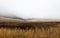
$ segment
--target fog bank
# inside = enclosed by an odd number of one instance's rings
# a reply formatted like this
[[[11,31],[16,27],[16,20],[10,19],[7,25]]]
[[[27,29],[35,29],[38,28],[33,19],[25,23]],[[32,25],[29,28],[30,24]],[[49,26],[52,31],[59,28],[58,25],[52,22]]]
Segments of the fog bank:
[[[28,19],[29,18],[37,18],[50,19],[60,19],[60,0],[0,0],[0,15],[10,16],[14,16],[15,15],[20,18]]]

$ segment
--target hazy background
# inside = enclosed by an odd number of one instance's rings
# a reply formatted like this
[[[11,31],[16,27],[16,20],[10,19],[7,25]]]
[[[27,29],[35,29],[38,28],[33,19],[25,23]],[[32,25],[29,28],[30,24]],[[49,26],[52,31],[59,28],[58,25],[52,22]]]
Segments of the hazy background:
[[[60,0],[0,0],[0,15],[11,16],[15,16],[15,15],[22,18],[26,19],[31,18],[38,18],[51,19],[60,19]]]

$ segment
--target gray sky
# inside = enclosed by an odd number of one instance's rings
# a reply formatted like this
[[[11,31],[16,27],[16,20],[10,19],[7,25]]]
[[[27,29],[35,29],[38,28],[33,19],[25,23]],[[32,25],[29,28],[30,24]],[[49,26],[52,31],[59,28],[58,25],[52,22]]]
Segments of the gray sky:
[[[60,0],[0,0],[0,14],[5,15],[11,15],[12,14],[17,16],[20,17],[27,19],[30,18],[38,18],[51,19],[60,19]]]

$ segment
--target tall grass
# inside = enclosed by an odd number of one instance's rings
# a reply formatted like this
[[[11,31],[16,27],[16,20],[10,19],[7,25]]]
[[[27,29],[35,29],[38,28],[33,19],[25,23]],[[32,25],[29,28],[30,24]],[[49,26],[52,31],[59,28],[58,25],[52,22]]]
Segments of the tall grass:
[[[13,28],[9,28],[9,27],[8,28],[6,26],[5,27],[2,27],[2,28],[0,27],[0,38],[60,38],[60,23],[58,23],[58,24],[54,23],[52,24],[52,23],[27,23],[27,24],[26,23],[22,25],[20,24],[19,25],[21,25],[21,26],[18,27],[22,27],[23,29],[20,28],[15,28],[13,27]],[[29,28],[30,26],[31,25],[32,28]],[[3,26],[5,25],[2,22]],[[28,28],[26,28],[28,26]],[[26,29],[24,29],[25,27]],[[9,24],[10,25],[10,24]],[[26,26],[25,26],[26,25]],[[28,25],[29,25],[29,26]],[[33,29],[34,28],[34,29]]]
[[[60,38],[60,27],[52,27],[45,30],[44,28],[39,29],[39,28],[32,29],[32,28],[28,30],[27,29],[23,30],[25,29],[21,29],[13,28],[15,29],[5,28],[0,28],[0,38]]]

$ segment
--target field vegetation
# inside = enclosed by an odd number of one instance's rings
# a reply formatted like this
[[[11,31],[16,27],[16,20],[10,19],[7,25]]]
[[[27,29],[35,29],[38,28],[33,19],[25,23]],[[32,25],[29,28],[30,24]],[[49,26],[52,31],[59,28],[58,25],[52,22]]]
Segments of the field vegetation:
[[[10,23],[6,22],[1,22],[0,25],[0,38],[60,38],[60,22],[35,22],[23,23],[12,23],[8,22]]]

